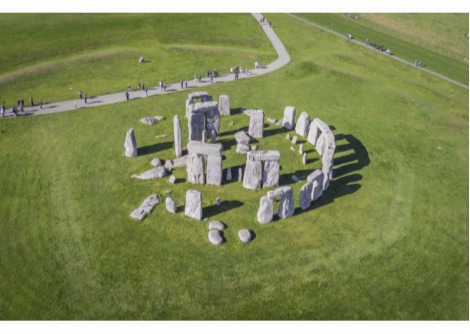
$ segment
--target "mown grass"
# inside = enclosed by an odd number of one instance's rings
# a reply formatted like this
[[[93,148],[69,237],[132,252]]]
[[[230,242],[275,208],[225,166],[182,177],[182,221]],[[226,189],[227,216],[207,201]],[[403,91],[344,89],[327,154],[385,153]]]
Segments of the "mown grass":
[[[246,157],[235,153],[234,131],[247,128],[249,120],[239,108],[262,108],[267,117],[281,118],[285,106],[291,105],[329,123],[336,137],[335,176],[327,193],[305,213],[298,209],[298,194],[302,183],[292,183],[291,174],[301,176],[322,164],[310,144],[304,142],[310,162],[303,167],[299,154],[290,150],[285,131],[266,122],[265,137],[255,143],[261,149],[278,149],[281,153],[281,184],[290,184],[294,188],[296,213],[293,217],[262,226],[255,220],[260,198],[267,190],[247,191],[236,181],[220,187],[187,184],[184,169],[175,170],[176,185],[166,180],[140,181],[129,177],[148,168],[153,157],[174,158],[172,147],[173,114],[180,114],[184,138],[188,138],[184,106],[187,91],[100,107],[35,117],[23,117],[1,121],[0,194],[0,318],[5,319],[417,319],[468,319],[468,91],[422,72],[410,76],[410,68],[282,14],[266,14],[293,59],[286,67],[263,77],[209,86],[206,90],[217,99],[220,94],[229,94],[233,115],[222,117],[220,141],[224,146],[223,168],[243,166]],[[168,189],[181,210],[175,215],[167,213],[162,202],[144,222],[133,221],[128,215],[149,195],[156,192],[163,202]],[[186,189],[202,190],[205,221],[195,222],[181,213]],[[213,248],[207,240],[207,224],[214,218],[227,224],[225,245]],[[131,127],[135,129],[140,155],[133,159],[123,157],[125,132]],[[245,246],[236,237],[241,227],[253,230],[257,237]],[[167,119],[151,127],[138,123],[141,117],[162,114]],[[221,208],[215,206],[216,197],[223,199]]]
[[[351,33],[356,40],[364,42],[368,39],[369,43],[374,42],[390,50],[397,56],[410,62],[421,61],[426,68],[460,82],[468,85],[468,41],[464,35],[468,28],[468,15],[464,14],[375,14],[366,15],[359,14],[359,19],[352,19],[345,15],[337,14],[322,14],[302,13],[296,15],[344,35]]]

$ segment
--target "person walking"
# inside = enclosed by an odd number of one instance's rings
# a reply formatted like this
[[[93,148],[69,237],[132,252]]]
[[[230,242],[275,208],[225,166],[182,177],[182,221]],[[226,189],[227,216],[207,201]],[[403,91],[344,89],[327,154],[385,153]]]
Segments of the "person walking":
[[[31,97],[29,97],[31,105],[32,106],[34,106],[33,98]]]
[[[87,97],[85,94],[84,99],[85,104],[87,104]]]
[[[41,110],[43,108],[43,104],[42,99],[40,99],[38,100],[40,107]]]
[[[126,99],[128,102],[129,98],[129,92],[127,91],[125,93]]]
[[[4,119],[5,115],[5,101],[3,101],[2,105],[0,107],[0,113]]]
[[[80,99],[84,98],[83,97],[81,89],[78,93]]]

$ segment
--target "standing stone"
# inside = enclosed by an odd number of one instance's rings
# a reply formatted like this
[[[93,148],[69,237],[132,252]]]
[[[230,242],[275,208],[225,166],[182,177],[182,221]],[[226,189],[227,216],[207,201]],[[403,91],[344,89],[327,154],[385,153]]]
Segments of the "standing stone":
[[[258,160],[255,160],[247,159],[245,169],[245,171],[243,179],[243,187],[247,189],[257,189],[261,188],[262,174],[262,162]]]
[[[264,114],[263,110],[253,110],[250,117],[249,132],[248,131],[249,136],[253,137],[254,138],[262,138],[263,136],[264,118]]]
[[[317,200],[323,193],[324,187],[323,189],[324,181],[324,175],[322,171],[320,170],[316,170],[310,174],[307,178],[307,182],[312,182],[313,184],[311,199],[313,201]]]
[[[294,128],[294,123],[296,111],[295,107],[291,106],[287,106],[284,111],[284,116],[282,120],[282,126],[289,130],[293,130]]]
[[[172,198],[168,197],[167,197],[165,201],[166,206],[166,210],[171,213],[176,213],[176,208],[177,210],[176,203]]]
[[[157,157],[153,159],[152,158],[151,164],[152,166],[157,167],[162,166],[162,164],[161,160]]]
[[[304,144],[299,144],[299,154],[303,155],[304,151],[303,153]]]
[[[310,207],[311,199],[311,195],[313,187],[313,183],[312,182],[308,182],[302,186],[300,190],[299,203],[301,209],[304,210],[308,209]]]
[[[309,116],[304,110],[300,115],[297,121],[297,123],[295,127],[295,130],[297,134],[303,137],[305,137],[309,134],[310,118]]]
[[[260,200],[260,205],[257,214],[257,219],[260,224],[266,224],[272,222],[274,211],[274,202],[273,200],[268,198],[268,196],[262,196]]]
[[[266,161],[263,163],[262,180],[262,186],[263,188],[268,187],[276,187],[279,185],[280,167],[279,161]]]
[[[252,238],[251,232],[247,229],[243,229],[239,231],[238,235],[241,242],[246,243],[250,242]]]
[[[169,182],[173,184],[175,183],[176,179],[177,178],[173,175],[172,174],[169,178]]]
[[[278,212],[278,216],[282,219],[288,218],[289,217],[293,215],[294,211],[294,203],[293,192],[292,188],[288,186],[287,189],[284,190],[284,194],[281,198],[280,204]]]
[[[306,165],[307,163],[307,154],[305,151],[302,156],[302,161],[303,165]]]
[[[211,143],[216,143],[217,137],[216,139],[217,135],[217,132],[214,130],[212,130],[211,135]]]
[[[235,133],[234,137],[237,143],[247,145],[250,143],[251,139],[244,131],[237,131],[239,132]]]
[[[202,218],[202,196],[200,192],[195,190],[188,190],[186,193],[185,211],[185,215],[192,218],[197,220],[201,220]]]
[[[247,145],[240,143],[237,144],[236,153],[241,154],[245,154],[250,151],[250,147]]]
[[[238,181],[241,182],[242,182],[243,178],[243,169],[244,168],[240,167],[238,169]]]
[[[290,142],[291,138],[289,132],[286,136],[286,140],[289,140]]]
[[[182,156],[182,133],[180,121],[178,115],[174,115],[174,141],[176,158],[178,158]]]
[[[125,156],[128,157],[133,157],[137,156],[137,149],[136,140],[133,127],[127,131],[125,142],[124,144],[125,150]]]
[[[217,197],[216,200],[216,206],[220,207],[219,206],[221,205],[221,201],[219,197]]]
[[[292,143],[295,144],[297,143],[297,139],[298,139],[297,135],[294,135],[292,138]]]
[[[204,113],[190,113],[188,119],[188,133],[189,141],[201,141],[202,139],[202,132],[204,129],[204,124],[205,118]]]
[[[207,132],[208,131],[204,130],[202,132],[202,137],[201,141],[204,143],[207,143]]]
[[[206,182],[207,184],[216,185],[221,185],[222,183],[222,156],[216,156],[208,155],[207,158],[207,169]]]
[[[228,168],[226,174],[226,181],[232,181],[232,175],[231,168]]]
[[[227,95],[220,95],[219,98],[219,111],[220,115],[230,115],[230,107],[229,96]]]
[[[187,156],[189,157],[188,158],[186,164],[188,182],[195,184],[204,184],[205,182],[204,167],[204,160],[202,155],[192,153]]]
[[[208,106],[205,110],[206,122],[206,129],[208,133],[208,134],[212,134],[213,129],[217,133],[219,133],[220,127],[220,116],[218,106],[219,105],[215,102],[207,102],[203,104]]]

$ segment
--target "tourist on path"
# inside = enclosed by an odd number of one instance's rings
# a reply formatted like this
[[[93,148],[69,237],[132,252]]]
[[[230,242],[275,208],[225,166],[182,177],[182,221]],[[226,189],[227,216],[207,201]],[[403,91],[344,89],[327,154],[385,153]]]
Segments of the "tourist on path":
[[[43,108],[43,104],[42,99],[40,99],[38,100],[40,107],[41,110]]]
[[[78,93],[80,99],[84,98],[83,97],[81,89]]]
[[[127,91],[125,92],[126,100],[129,100],[129,92]]]
[[[0,113],[4,119],[5,115],[5,103],[4,101],[0,107]]]

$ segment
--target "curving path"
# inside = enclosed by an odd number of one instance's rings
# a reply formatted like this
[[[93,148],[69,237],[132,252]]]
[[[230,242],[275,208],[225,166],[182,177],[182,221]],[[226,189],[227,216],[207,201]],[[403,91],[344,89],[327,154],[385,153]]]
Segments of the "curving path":
[[[56,102],[48,104],[44,104],[42,109],[37,106],[24,107],[24,113],[18,113],[19,116],[34,115],[42,115],[51,113],[68,111],[81,108],[87,108],[126,101],[125,91],[121,92],[92,97],[87,99],[87,105],[83,100],[77,99],[73,100]],[[268,23],[262,24],[259,21],[264,17],[259,13],[253,13],[254,18],[259,22],[263,30],[271,42],[279,57],[273,62],[255,69],[249,69],[248,74],[243,73],[239,75],[239,80],[246,79],[266,74],[276,70],[287,64],[290,60],[290,56],[281,41]],[[224,74],[213,78],[213,83],[207,78],[202,78],[200,83],[192,79],[186,80],[188,84],[188,88],[181,89],[180,82],[176,83],[167,84],[166,92],[161,90],[157,87],[148,87],[147,93],[149,97],[202,87],[235,80],[234,74]],[[129,94],[129,99],[147,98],[145,91],[131,91]],[[6,109],[5,118],[14,117],[12,108]]]

